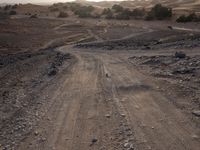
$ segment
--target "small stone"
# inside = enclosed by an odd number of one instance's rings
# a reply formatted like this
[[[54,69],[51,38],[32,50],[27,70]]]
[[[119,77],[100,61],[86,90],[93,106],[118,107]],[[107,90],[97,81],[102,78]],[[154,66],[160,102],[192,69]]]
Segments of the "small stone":
[[[154,129],[153,125],[151,128]]]
[[[110,118],[110,114],[108,114],[104,115],[108,118]]]
[[[122,117],[125,117],[125,114],[121,114]]]
[[[125,143],[124,146],[126,148],[130,147],[129,146],[129,143]]]
[[[134,107],[137,109],[141,108],[137,105]]]
[[[127,136],[131,136],[132,134],[132,132],[128,132],[127,135]]]
[[[92,141],[92,143],[96,143],[98,140],[95,138],[93,138]]]
[[[195,110],[191,113],[194,115],[198,117],[200,117],[200,110]]]
[[[41,139],[42,142],[46,141],[46,139],[47,138],[43,137]]]
[[[35,134],[36,137],[39,133],[38,132],[38,131],[35,131],[34,135]]]
[[[192,139],[199,139],[199,138],[195,133],[193,136],[192,134]]]

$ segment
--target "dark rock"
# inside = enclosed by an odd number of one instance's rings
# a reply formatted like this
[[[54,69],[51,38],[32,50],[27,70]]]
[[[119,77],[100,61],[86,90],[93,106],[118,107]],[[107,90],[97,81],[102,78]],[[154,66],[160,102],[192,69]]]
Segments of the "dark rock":
[[[145,46],[144,50],[145,49],[148,50],[152,48],[149,46]]]
[[[107,72],[106,75],[107,79],[109,76]]]
[[[57,72],[56,68],[50,68],[48,71],[48,76],[53,76],[57,74]]]
[[[48,76],[52,76],[56,75],[58,70],[55,64],[53,62],[48,69]]]
[[[96,143],[98,140],[95,138],[93,138],[92,141],[92,143]]]
[[[173,27],[172,26],[168,26],[168,29],[173,30]]]
[[[183,52],[176,52],[175,55],[176,58],[185,58],[186,56],[187,55]]]

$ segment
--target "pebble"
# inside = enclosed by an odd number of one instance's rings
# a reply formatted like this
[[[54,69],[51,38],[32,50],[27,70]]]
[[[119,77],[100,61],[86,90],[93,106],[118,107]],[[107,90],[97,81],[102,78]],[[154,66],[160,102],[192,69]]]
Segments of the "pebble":
[[[195,133],[193,136],[192,134],[192,139],[199,139],[199,138]]]
[[[105,117],[110,118],[110,114],[106,114]]]
[[[198,117],[200,117],[200,110],[195,110],[191,113]]]
[[[92,143],[96,143],[98,140],[95,138],[93,138],[92,141]]]
[[[126,148],[130,147],[129,146],[129,143],[125,143],[124,146]]]
[[[46,141],[46,139],[47,138],[43,137],[41,139],[42,142]]]
[[[34,135],[35,134],[36,137],[39,133],[38,132],[38,131],[35,131]]]
[[[122,117],[125,117],[125,114],[121,114]]]
[[[127,133],[127,136],[131,136],[132,134],[132,132]]]

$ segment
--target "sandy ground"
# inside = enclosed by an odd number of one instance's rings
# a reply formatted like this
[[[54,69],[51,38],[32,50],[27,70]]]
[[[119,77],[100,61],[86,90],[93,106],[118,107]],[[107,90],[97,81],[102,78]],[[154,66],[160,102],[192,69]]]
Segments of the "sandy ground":
[[[196,55],[199,55],[199,31],[193,29],[193,24],[180,25],[178,24],[170,24],[177,29],[172,30],[168,28],[169,22],[137,22],[120,22],[100,20],[67,20],[62,24],[56,25],[50,28],[55,33],[55,38],[49,39],[42,44],[43,49],[32,52],[28,51],[28,56],[25,52],[12,55],[5,55],[5,50],[1,58],[5,57],[0,69],[1,81],[1,93],[5,98],[1,97],[1,113],[0,142],[2,149],[37,150],[93,150],[131,150],[135,149],[142,150],[198,150],[200,146],[200,137],[199,119],[198,115],[193,113],[194,110],[199,110],[199,81],[195,82],[196,89],[190,89],[196,94],[196,97],[186,93],[185,89],[180,89],[179,86],[188,87],[194,82],[187,81],[183,85],[179,83],[180,78],[172,74],[173,82],[168,78],[160,78],[152,73],[156,71],[162,71],[162,65],[158,63],[154,64],[158,69],[152,69],[152,64],[142,64],[150,59],[154,63],[155,56],[162,62],[164,56],[170,60],[174,58],[175,51],[184,51],[188,57],[192,58]],[[199,72],[197,71],[193,78],[198,80]],[[196,57],[191,63],[198,62],[200,58]],[[184,78],[189,75],[187,73],[181,77]],[[64,38],[58,36],[65,34]],[[192,59],[184,59],[185,62]],[[198,65],[194,68],[198,71]],[[177,67],[182,67],[179,63]],[[30,68],[26,66],[33,66]]]

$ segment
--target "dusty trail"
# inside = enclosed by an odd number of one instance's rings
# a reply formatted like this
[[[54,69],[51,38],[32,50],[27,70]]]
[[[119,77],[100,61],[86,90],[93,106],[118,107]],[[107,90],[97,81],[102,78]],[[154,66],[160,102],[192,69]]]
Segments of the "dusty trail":
[[[25,139],[19,147],[20,150],[30,149],[57,150],[84,150],[88,149],[117,150],[130,149],[133,147],[142,150],[148,149],[161,150],[198,150],[200,146],[199,139],[194,138],[200,133],[190,121],[185,114],[179,110],[163,95],[157,91],[156,86],[152,79],[142,74],[132,67],[128,61],[126,55],[92,52],[75,51],[71,52],[77,57],[77,62],[73,67],[69,74],[62,75],[65,79],[60,88],[55,91],[48,91],[54,93],[52,98],[55,102],[46,114],[43,121],[40,122],[38,126],[39,135],[35,136],[34,133],[29,138]],[[67,51],[68,48],[63,48],[62,51]],[[41,138],[45,140],[40,141]]]

